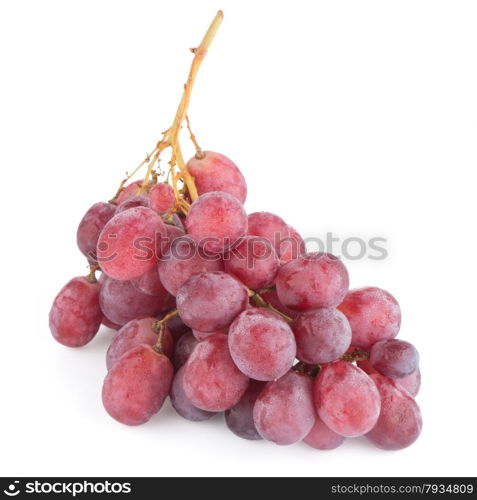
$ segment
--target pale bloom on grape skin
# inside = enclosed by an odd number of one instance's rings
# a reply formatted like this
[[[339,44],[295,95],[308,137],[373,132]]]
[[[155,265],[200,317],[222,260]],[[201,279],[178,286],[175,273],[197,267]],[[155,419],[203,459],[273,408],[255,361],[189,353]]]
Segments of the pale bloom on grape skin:
[[[402,378],[410,375],[418,369],[419,359],[419,354],[413,345],[405,341],[393,339],[379,341],[371,347],[370,354],[370,364],[380,373],[388,377],[395,378]]]
[[[315,424],[307,436],[303,440],[304,443],[313,448],[320,450],[332,450],[342,445],[346,438],[334,432],[316,415]]]
[[[150,190],[148,196],[148,200],[150,208],[151,208],[159,213],[163,213],[173,208],[175,204],[175,196],[173,188],[167,183],[162,182],[154,185]]]
[[[289,233],[289,237],[281,241],[279,251],[280,262],[285,263],[291,261],[306,253],[306,247],[303,239],[296,229],[288,224]]]
[[[138,192],[143,183],[143,180],[138,180],[130,183],[124,187],[117,198],[116,203],[118,206],[133,197],[136,197],[138,194]],[[152,185],[150,182],[145,191],[141,194],[146,195]]]
[[[290,231],[289,227],[283,219],[276,215],[269,212],[256,212],[248,215],[248,235],[264,238],[269,241],[279,255],[280,249],[280,245],[290,237]]]

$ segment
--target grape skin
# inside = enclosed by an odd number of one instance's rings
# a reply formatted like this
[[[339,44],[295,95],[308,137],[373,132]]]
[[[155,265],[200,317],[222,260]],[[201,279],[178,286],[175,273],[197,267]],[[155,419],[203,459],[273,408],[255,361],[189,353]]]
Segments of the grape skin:
[[[407,391],[400,388],[396,382],[382,375],[374,374],[371,377],[378,389],[381,397],[381,412],[378,421],[372,430],[366,434],[366,438],[378,447],[387,450],[397,450],[405,448],[411,445],[418,437],[422,428],[422,419],[419,407],[415,401]]]
[[[269,212],[256,212],[248,215],[248,235],[257,236],[269,241],[278,254],[283,240],[287,240],[290,236],[289,226],[285,222],[285,221],[278,216]]]
[[[238,168],[229,158],[222,154],[210,151],[203,151],[204,158],[200,158],[192,157],[187,163],[187,167],[190,173],[194,178],[197,190],[200,195],[210,192],[215,192],[219,191],[228,193],[236,198],[243,204],[246,200],[247,188],[245,180],[241,172]]]
[[[122,203],[121,205],[117,206],[116,213],[117,214],[133,208],[141,206],[144,207],[149,207],[148,199],[146,197],[142,196],[133,196]]]
[[[108,328],[116,331],[120,329],[122,327],[119,325],[117,325],[109,320],[106,316],[103,315],[102,324],[103,325]]]
[[[276,286],[278,297],[281,303],[288,307],[299,311],[327,307],[335,307],[340,304],[348,291],[349,281],[348,273],[343,263],[337,258],[329,254],[315,252],[305,254],[285,264],[279,269],[276,280]]]
[[[91,283],[84,277],[75,277],[66,284],[60,291],[54,300],[49,315],[49,324],[50,330],[55,340],[64,345],[70,347],[78,347],[86,345],[95,336],[99,329],[103,318],[103,314],[99,305],[99,299],[101,286],[99,282]]]
[[[142,186],[143,180],[138,180],[131,183],[124,187],[124,188],[120,193],[116,201],[116,203],[118,206],[133,197],[137,196],[139,188]],[[152,185],[150,182],[142,194],[143,195],[147,194]]]
[[[125,353],[114,365],[108,373],[104,381],[102,392],[103,405],[111,417],[126,425],[139,425],[146,422],[160,410],[169,392],[173,377],[173,368],[171,363],[165,355],[157,353],[150,345],[140,345]]]
[[[350,290],[343,301],[338,307],[347,317],[352,329],[352,345],[363,348],[368,349],[377,341],[394,338],[399,332],[401,321],[401,313],[399,305],[395,298],[390,294],[384,290],[374,287],[365,287],[357,289]]]
[[[204,332],[199,330],[193,329],[192,328],[192,333],[197,340],[200,341],[204,340],[208,337],[215,334],[220,333],[227,333],[227,329],[222,329],[209,332]]]
[[[185,393],[183,385],[184,379],[185,367],[181,367],[175,375],[171,388],[170,395],[171,404],[178,414],[185,419],[196,422],[207,420],[214,416],[217,413],[205,411],[193,405]]]
[[[99,202],[91,206],[85,214],[79,224],[77,231],[77,245],[80,250],[87,258],[90,263],[95,263],[97,259],[97,254],[96,254],[98,238],[102,230],[106,224],[115,214],[116,210],[116,206],[112,204],[103,202]]]
[[[229,353],[227,336],[223,334],[216,334],[197,344],[190,356],[185,366],[184,381],[183,385],[185,393],[193,405],[204,410],[217,412],[229,409],[239,401],[247,388],[249,380],[235,365]]]
[[[162,182],[153,186],[149,192],[148,199],[150,208],[160,213],[164,213],[171,209],[175,206],[175,196],[173,188],[167,183]]]
[[[403,378],[415,372],[419,364],[419,354],[413,345],[405,341],[393,339],[388,340],[383,340],[376,343],[371,347],[370,354],[370,364],[380,373],[388,377],[395,378]]]
[[[190,330],[189,330],[178,339],[174,347],[174,353],[172,359],[174,367],[176,371],[180,369],[187,361],[198,342]]]
[[[253,419],[253,408],[257,398],[265,386],[264,382],[254,380],[250,380],[249,386],[238,403],[234,406],[225,412],[225,418],[228,428],[235,434],[243,439],[252,440],[260,440],[262,439],[255,426]]]
[[[286,374],[292,366],[296,356],[296,345],[293,333],[288,324],[276,313],[264,308],[254,308],[243,311],[230,326],[228,338],[230,353],[236,365],[245,375],[256,380],[265,381],[275,380]]]
[[[312,398],[312,380],[308,375],[300,374],[293,371],[289,372],[276,381],[268,382],[256,400],[253,411],[253,417],[255,425],[260,435],[265,439],[280,445],[289,445],[301,440],[308,434],[314,425],[315,415]]]
[[[246,288],[236,279],[225,273],[217,271],[203,273],[191,277],[181,286],[176,295],[176,303],[179,314],[184,323],[191,328],[202,331],[212,331],[223,328],[229,325],[239,313],[247,308],[248,302],[248,293]]]
[[[336,360],[342,356],[350,346],[351,340],[351,328],[344,314],[333,308],[321,308],[300,313],[291,326],[295,335],[297,346],[297,357],[299,360],[309,364],[325,364]]]
[[[279,299],[275,287],[273,289],[266,291],[260,293],[260,296],[268,303],[277,310],[283,314],[293,319],[296,319],[300,313],[289,308],[285,306],[281,303]]]
[[[380,396],[375,384],[365,372],[351,363],[343,360],[323,366],[313,384],[313,392],[317,413],[326,425],[335,432],[345,437],[356,437],[367,433],[374,427],[379,416],[380,408]]]
[[[241,203],[234,197],[228,193],[220,192],[211,192],[203,195],[193,202],[186,218],[185,223],[188,232],[192,239],[202,248],[207,252],[213,254],[221,254],[227,251],[242,237],[246,234],[248,225],[246,213]]]
[[[316,415],[316,419],[313,427],[307,436],[303,440],[304,443],[313,448],[320,450],[331,450],[337,448],[344,442],[346,438],[334,432]]]
[[[114,216],[104,227],[98,239],[97,254],[101,269],[110,277],[121,280],[130,280],[138,277],[157,265],[158,258],[156,244],[158,238],[167,238],[167,230],[159,215],[149,208],[143,207],[135,207]]]
[[[159,276],[158,269],[154,267],[139,277],[131,281],[134,286],[141,292],[148,295],[159,297],[161,301],[165,302],[167,298],[168,294],[167,290],[163,286]]]
[[[306,247],[303,239],[294,227],[288,225],[289,233],[289,237],[281,242],[279,250],[280,262],[285,263],[291,261],[306,253]]]
[[[122,327],[113,338],[106,354],[106,361],[107,369],[110,370],[115,363],[127,352],[131,349],[141,344],[155,346],[158,337],[152,328],[157,319],[149,317],[139,319],[135,319],[129,322]],[[171,358],[173,350],[173,340],[170,332],[166,326],[163,338],[162,347],[166,356]]]

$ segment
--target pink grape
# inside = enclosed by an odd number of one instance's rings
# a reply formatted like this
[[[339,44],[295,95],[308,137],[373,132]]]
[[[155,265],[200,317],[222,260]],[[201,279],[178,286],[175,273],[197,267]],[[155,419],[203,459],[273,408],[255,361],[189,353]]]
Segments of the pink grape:
[[[315,420],[315,412],[312,399],[312,380],[308,375],[300,374],[293,371],[289,372],[276,381],[268,382],[257,398],[253,411],[253,417],[255,425],[260,435],[265,439],[281,445],[290,445],[305,438],[312,428]]]
[[[164,308],[164,302],[157,297],[145,294],[140,291],[129,281],[124,281],[116,280],[107,277],[102,283],[99,300],[101,309],[106,317],[115,324],[120,325],[124,325],[133,319],[143,316],[156,316]]]
[[[134,319],[123,326],[113,338],[106,354],[106,362],[108,371],[126,352],[140,344],[154,346],[159,338],[152,328],[157,319],[149,317],[138,319]],[[173,351],[173,340],[170,331],[166,328],[164,334],[162,346],[164,350],[164,354],[170,359]]]
[[[133,196],[122,203],[121,205],[117,206],[116,213],[117,214],[133,208],[141,206],[144,207],[149,207],[148,199],[146,197],[142,196]]]
[[[322,367],[313,384],[313,390],[314,400],[318,414],[325,424],[336,433],[346,437],[356,437],[367,433],[374,427],[379,416],[380,408],[380,396],[375,384],[365,372],[348,361],[338,361]]]
[[[276,285],[278,297],[281,303],[288,307],[300,311],[318,308],[335,307],[340,304],[348,291],[349,277],[345,265],[337,258],[330,254],[314,252],[305,254],[285,264],[279,269],[276,280]]]
[[[304,443],[313,448],[320,450],[331,450],[337,448],[345,441],[345,437],[338,434],[333,431],[316,415],[316,419],[312,429],[309,433],[303,440]]]
[[[102,324],[108,328],[114,330],[118,330],[122,327],[119,325],[117,325],[109,320],[106,316],[103,315]]]
[[[187,230],[192,239],[202,248],[207,252],[213,254],[222,253],[229,250],[247,231],[247,218],[246,213],[241,203],[234,197],[228,193],[220,192],[212,192],[202,195],[196,200],[192,204],[185,221]]]
[[[249,386],[238,403],[234,406],[225,412],[225,418],[228,428],[235,434],[243,439],[254,440],[260,440],[262,439],[255,426],[253,419],[253,408],[257,398],[265,386],[265,383],[260,381],[250,380]]]
[[[378,447],[387,450],[396,450],[405,448],[412,444],[418,437],[422,428],[422,419],[419,407],[415,401],[406,390],[401,389],[396,382],[388,378],[378,374],[373,374],[371,377],[378,389],[381,399],[381,410],[379,418],[376,424],[371,431],[366,434],[366,438]]]
[[[181,367],[176,374],[173,381],[170,393],[171,404],[178,414],[184,418],[191,421],[202,421],[207,420],[214,416],[217,413],[205,411],[194,406],[185,393],[183,385],[184,379],[185,367]]]
[[[198,342],[190,330],[177,340],[174,349],[174,353],[172,358],[173,364],[176,370],[183,366],[187,361]]]
[[[208,337],[215,334],[220,333],[227,333],[227,329],[221,329],[209,332],[205,332],[198,330],[192,329],[192,333],[197,340],[200,341],[204,340]]]
[[[144,180],[138,180],[131,183],[124,187],[124,188],[119,195],[116,201],[118,206],[133,197],[138,196],[138,191],[142,184]],[[148,192],[152,185],[150,182],[146,190],[140,195],[147,196],[147,192]]]
[[[256,212],[248,215],[248,233],[246,234],[263,238],[270,242],[278,254],[279,254],[281,242],[288,239],[290,236],[289,226],[285,222],[285,221],[278,216],[269,212]]]
[[[102,392],[103,405],[111,417],[126,425],[139,425],[145,423],[160,410],[169,392],[173,377],[173,368],[171,363],[165,355],[157,353],[150,345],[139,345],[125,353],[114,365],[108,373],[104,381]]]
[[[260,293],[260,296],[268,303],[280,312],[293,319],[297,318],[300,313],[283,305],[279,300],[275,287],[273,289],[266,291]]]
[[[357,289],[350,290],[342,302],[338,307],[347,317],[352,329],[352,345],[367,349],[378,341],[394,338],[399,332],[401,321],[401,313],[399,305],[395,298],[387,292],[379,288],[373,287],[366,287]]]
[[[369,360],[372,366],[381,374],[392,378],[403,378],[413,373],[418,368],[419,362],[419,354],[413,345],[405,341],[394,339],[378,341],[371,347]]]
[[[190,356],[185,366],[184,380],[183,385],[185,393],[195,407],[208,411],[222,411],[230,408],[238,402],[247,388],[249,380],[235,365],[229,353],[227,336],[223,334],[216,334],[197,344]]]
[[[190,237],[186,236],[178,239],[174,242],[165,255],[162,256],[159,263],[159,273],[161,281],[164,286],[171,294],[175,296],[180,287],[192,276],[208,271],[222,271],[224,267],[222,259],[218,258],[217,256],[209,257],[202,251]]]
[[[248,302],[248,291],[241,283],[231,276],[225,273],[217,271],[203,273],[191,277],[179,289],[176,296],[177,309],[183,322],[191,328],[202,331],[212,331],[223,328],[229,325],[239,313],[247,308]]]
[[[228,338],[231,356],[237,366],[245,375],[256,380],[265,381],[275,380],[286,374],[293,365],[296,353],[296,345],[293,333],[288,324],[276,313],[264,308],[254,308],[243,311],[230,326]]]
[[[291,325],[296,338],[297,346],[297,357],[299,360],[309,364],[325,364],[336,360],[342,356],[350,346],[351,340],[351,328],[344,314],[333,308],[323,308],[302,312]]]
[[[154,210],[160,213],[163,213],[174,207],[175,203],[175,196],[173,188],[169,184],[161,182],[161,183],[156,184],[150,189],[148,197],[149,201],[149,206]]]
[[[194,178],[197,189],[200,195],[210,192],[214,192],[218,191],[225,192],[235,197],[243,204],[245,201],[247,193],[247,188],[245,180],[241,172],[235,164],[228,158],[224,155],[210,151],[203,151],[204,157],[199,159],[195,157],[191,158],[187,163],[187,167],[190,173]]]
[[[159,215],[149,208],[143,207],[135,207],[116,215],[105,225],[98,239],[97,254],[101,269],[109,276],[115,279],[126,280],[137,278],[157,265],[158,256],[156,249],[157,238],[167,238],[167,230]]]
[[[279,267],[280,262],[273,247],[270,242],[262,238],[251,236],[245,236],[230,252],[224,259],[225,271],[235,276],[251,289],[255,290],[269,286],[273,283]]]
[[[306,254],[306,247],[303,239],[299,233],[292,226],[288,226],[289,232],[289,237],[281,242],[279,250],[280,261],[284,263],[288,262],[295,259],[301,255]]]
[[[161,301],[165,301],[168,295],[167,291],[162,284],[159,276],[158,269],[154,267],[139,277],[131,281],[134,286],[140,291],[145,294],[150,295],[161,298]]]
[[[50,330],[55,340],[64,345],[70,347],[78,347],[86,345],[95,336],[99,329],[103,318],[103,314],[99,305],[99,299],[101,286],[99,282],[91,283],[84,277],[75,277],[68,282],[60,291],[54,300],[49,315],[49,324]]]
[[[83,217],[77,229],[77,244],[81,252],[87,257],[89,262],[92,263],[96,262],[97,258],[97,243],[100,234],[106,224],[115,214],[116,210],[116,206],[112,204],[103,202],[98,202],[88,209],[88,210]]]

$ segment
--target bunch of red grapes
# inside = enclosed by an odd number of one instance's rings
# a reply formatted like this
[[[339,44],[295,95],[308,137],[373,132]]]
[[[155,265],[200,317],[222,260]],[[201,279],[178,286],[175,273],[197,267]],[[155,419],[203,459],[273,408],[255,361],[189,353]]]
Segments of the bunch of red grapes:
[[[55,339],[63,345],[79,348],[92,340],[102,325],[117,331],[105,356],[108,370],[101,394],[106,412],[125,425],[143,425],[159,412],[168,396],[179,416],[192,421],[202,421],[224,413],[228,428],[238,436],[249,440],[264,439],[284,446],[301,441],[316,449],[334,449],[348,438],[363,436],[382,449],[402,449],[415,442],[422,428],[420,409],[414,399],[420,388],[419,355],[411,343],[396,339],[401,323],[401,310],[393,295],[375,286],[349,290],[348,270],[339,259],[327,253],[307,253],[301,236],[280,217],[267,211],[247,214],[243,206],[247,190],[245,180],[237,166],[224,155],[202,150],[185,165],[199,194],[195,200],[185,187],[179,193],[175,186],[157,180],[132,182],[121,189],[113,200],[94,204],[79,223],[77,244],[92,266],[88,276],[71,279],[56,296],[50,314],[50,329]]]

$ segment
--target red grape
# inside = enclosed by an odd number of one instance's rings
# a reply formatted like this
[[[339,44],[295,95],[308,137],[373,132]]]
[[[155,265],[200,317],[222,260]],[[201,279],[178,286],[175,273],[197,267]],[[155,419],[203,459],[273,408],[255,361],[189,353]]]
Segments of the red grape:
[[[366,438],[380,448],[387,450],[396,450],[405,448],[410,445],[416,440],[420,433],[422,428],[422,419],[419,407],[415,401],[406,390],[401,389],[396,382],[388,378],[378,374],[373,374],[371,377],[377,387],[381,397],[381,410],[379,418],[376,424],[371,431],[366,434]]]
[[[374,383],[364,371],[347,361],[338,361],[322,367],[313,385],[314,400],[318,414],[323,421],[331,430],[345,437],[354,437],[362,435],[370,431],[376,423],[380,413],[380,400],[379,393]]]
[[[173,188],[169,184],[161,182],[155,185],[150,190],[148,195],[149,203],[150,208],[160,213],[163,213],[174,207],[175,203],[175,196]]]
[[[114,330],[118,330],[122,327],[119,325],[117,325],[109,320],[106,316],[103,316],[102,323],[105,326],[110,329]]]
[[[248,287],[253,290],[266,287],[272,284],[274,280],[279,267],[279,260],[274,249],[269,241],[259,237],[249,236],[245,236],[238,245],[234,247],[224,259],[225,271],[235,276],[239,279]]]
[[[84,277],[75,277],[66,284],[60,291],[54,300],[49,315],[49,327],[54,338],[60,343],[69,347],[79,347],[89,343],[99,330],[103,318],[103,314],[99,305],[99,300],[101,285],[99,282],[91,283]]]
[[[276,313],[264,308],[254,308],[243,311],[230,326],[228,338],[231,356],[237,366],[245,375],[256,380],[267,381],[276,380],[290,370],[295,359],[296,351],[296,345],[293,333],[288,324]]]
[[[253,417],[256,428],[263,438],[281,445],[289,445],[301,440],[309,433],[313,426],[315,419],[315,412],[312,399],[312,381],[310,377],[290,370],[288,373],[276,381],[268,382],[256,400],[253,411]]]
[[[83,217],[77,229],[77,243],[80,250],[88,259],[91,264],[97,261],[97,244],[100,233],[106,224],[115,214],[116,210],[116,206],[112,204],[103,202],[98,202],[93,205],[86,213]]]
[[[108,373],[104,381],[102,392],[102,398],[105,409],[116,420],[127,425],[139,425],[145,423],[160,410],[169,392],[173,376],[173,368],[171,363],[165,355],[157,353],[150,345],[140,345],[125,353],[114,365]]]
[[[185,366],[184,380],[183,385],[185,393],[194,406],[209,411],[222,411],[230,408],[238,402],[247,388],[249,380],[235,365],[229,353],[227,336],[223,334],[216,334],[197,344],[190,356]]]
[[[283,314],[293,319],[295,319],[300,313],[285,306],[281,303],[279,299],[275,288],[267,291],[260,292],[260,295],[262,298],[277,310]]]
[[[378,341],[371,347],[370,354],[370,364],[380,373],[388,377],[395,378],[403,378],[413,373],[418,368],[419,360],[419,354],[413,345],[405,341],[394,339]]]
[[[202,248],[209,253],[213,254],[222,253],[229,250],[247,231],[247,218],[246,213],[241,203],[234,197],[228,193],[220,192],[210,192],[201,196],[192,204],[186,219],[186,227],[188,232],[194,241]]]
[[[366,287],[358,289],[350,290],[343,301],[338,307],[347,317],[352,329],[352,345],[367,349],[373,345],[376,341],[394,338],[399,332],[401,320],[401,313],[399,305],[394,297],[384,290],[374,287]]]
[[[225,418],[228,428],[235,434],[243,439],[254,440],[258,440],[262,439],[255,426],[253,419],[253,408],[258,396],[265,386],[265,383],[260,381],[250,380],[249,386],[238,403],[230,409],[225,411]]]
[[[165,304],[168,294],[167,290],[163,286],[159,276],[158,269],[154,267],[137,278],[131,280],[131,283],[140,291],[145,294],[160,297],[161,302],[162,300]]]
[[[349,348],[351,341],[351,328],[344,314],[333,308],[321,308],[300,313],[291,326],[295,335],[297,344],[297,357],[299,360],[309,364],[322,364],[334,361],[341,357]]]
[[[321,450],[329,450],[337,448],[345,441],[345,437],[338,434],[333,431],[316,415],[316,419],[313,427],[307,436],[303,440],[306,444],[313,448]]]
[[[314,252],[305,254],[285,264],[279,269],[276,280],[277,293],[280,302],[289,307],[299,311],[327,307],[336,307],[344,298],[348,289],[349,283],[348,273],[343,263],[336,257],[330,254]]]
[[[228,193],[236,198],[242,203],[244,203],[247,195],[247,188],[245,180],[241,172],[235,164],[228,158],[222,154],[209,151],[203,151],[205,156],[199,159],[195,157],[191,158],[187,163],[187,167],[190,173],[194,178],[198,193],[201,195],[205,193],[219,191]]]
[[[161,258],[159,264],[159,274],[163,285],[172,295],[176,295],[179,288],[192,276],[208,271],[222,271],[224,266],[222,260],[216,256],[211,257],[207,257],[204,253],[195,243],[189,236],[178,238]]]
[[[143,316],[156,316],[164,308],[164,302],[157,297],[145,294],[140,291],[129,281],[121,281],[106,277],[102,283],[99,300],[101,308],[104,314],[109,320],[118,325],[124,325],[133,319]]]
[[[190,327],[202,331],[211,331],[223,328],[229,325],[239,313],[247,308],[248,302],[248,291],[241,283],[231,276],[225,273],[217,271],[203,273],[191,277],[179,289],[176,296],[176,303],[179,314],[184,323]]]
[[[144,207],[149,207],[148,199],[146,197],[142,196],[133,196],[122,203],[121,205],[117,206],[116,213],[117,214],[133,208],[141,206]]]
[[[306,247],[302,237],[292,226],[288,226],[290,236],[281,242],[279,250],[280,260],[285,263],[295,259],[301,255],[306,254]]]
[[[132,182],[125,187],[120,193],[116,201],[118,206],[125,202],[127,200],[138,195],[138,191],[142,184],[144,180],[139,180]],[[146,195],[152,185],[150,182],[145,190],[141,195]]]
[[[141,344],[153,346],[156,344],[158,336],[152,329],[153,325],[158,319],[149,317],[139,319],[134,319],[123,326],[113,338],[106,354],[106,362],[108,370],[120,359],[122,355],[134,347]],[[165,355],[170,358],[173,351],[173,341],[172,336],[169,330],[165,328],[162,345]]]
[[[207,420],[214,416],[216,413],[203,410],[194,406],[185,393],[183,385],[184,383],[184,379],[185,367],[181,367],[175,375],[171,388],[170,395],[171,404],[179,415],[188,420],[193,421],[202,421]]]
[[[198,343],[198,340],[194,336],[191,331],[188,331],[179,338],[176,342],[174,349],[173,359],[173,364],[176,370],[183,366],[187,361],[195,347]]]
[[[225,329],[221,329],[209,332],[205,332],[198,330],[192,329],[192,332],[195,338],[199,341],[201,341],[212,335],[219,333],[227,333],[227,329],[223,328]]]
[[[288,239],[290,236],[290,231],[288,226],[283,219],[276,215],[268,212],[256,212],[248,215],[248,232],[247,234],[264,238],[270,242],[277,253],[279,253],[281,242]]]

